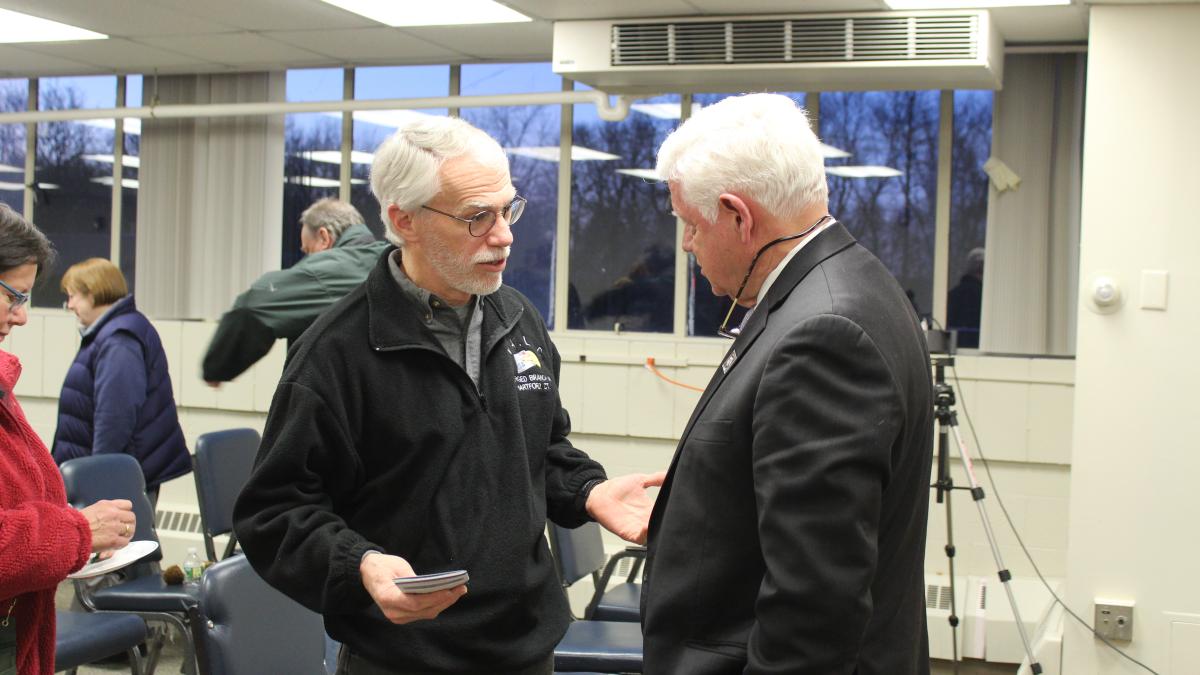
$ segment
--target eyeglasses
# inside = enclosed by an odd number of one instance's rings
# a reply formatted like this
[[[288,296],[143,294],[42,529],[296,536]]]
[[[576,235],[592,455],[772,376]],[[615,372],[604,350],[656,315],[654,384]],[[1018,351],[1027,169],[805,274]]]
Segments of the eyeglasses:
[[[30,302],[31,298],[31,294],[22,293],[13,288],[6,283],[0,280],[0,286],[9,293],[11,298],[9,306],[9,311],[14,311]]]
[[[468,218],[460,217],[423,204],[423,208],[468,224],[469,234],[474,237],[482,237],[490,231],[497,221],[497,212],[490,210],[484,210]],[[505,218],[510,226],[516,223],[523,213],[527,200],[517,195],[511,202],[500,210],[499,215]]]

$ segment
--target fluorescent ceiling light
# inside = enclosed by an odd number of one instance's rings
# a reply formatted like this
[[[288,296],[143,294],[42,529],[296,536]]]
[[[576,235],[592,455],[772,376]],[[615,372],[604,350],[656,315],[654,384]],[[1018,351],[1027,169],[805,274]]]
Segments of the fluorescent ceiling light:
[[[334,150],[326,150],[324,151],[304,151],[294,154],[297,156],[312,161],[337,165],[341,165],[341,152]],[[369,165],[373,163],[374,154],[355,150],[351,152],[351,164]]]
[[[850,178],[884,178],[902,176],[902,172],[890,167],[875,165],[842,165],[840,166],[829,166],[825,167],[826,173],[831,175]]]
[[[107,186],[113,186],[114,181],[112,176],[103,176],[90,179],[91,182]],[[139,189],[139,183],[138,179],[128,178],[122,178],[122,187],[128,189]]]
[[[123,125],[124,133],[128,135],[141,135],[141,118],[125,118]],[[84,120],[82,123],[89,126],[110,130],[115,129],[115,120],[110,118],[107,119]]]
[[[659,182],[663,180],[655,169],[625,168],[627,169],[617,169],[616,173],[632,176],[648,181]]]
[[[560,153],[558,146],[540,146],[536,147],[514,147],[505,149],[509,154],[547,161],[558,161]],[[607,161],[620,159],[620,156],[580,146],[572,145],[571,150],[571,161]]]
[[[330,4],[390,26],[422,26],[530,22],[531,18],[491,0],[436,0],[432,2],[397,2],[393,0],[322,0]]]
[[[25,185],[22,183],[6,182],[0,182],[0,191],[21,191],[25,189]],[[54,190],[61,189],[59,185],[51,183],[38,183],[37,188],[45,190]]]
[[[681,103],[675,103],[665,102],[663,103],[636,103],[631,105],[631,109],[637,112],[661,119],[681,119]],[[698,109],[699,105],[694,105],[693,110]]]
[[[311,187],[333,188],[340,187],[340,181],[336,179],[312,176],[288,176],[284,178],[286,183]],[[352,185],[366,184],[366,179],[355,179],[350,180]]]
[[[0,43],[24,43],[108,39],[107,35],[65,24],[5,9],[0,9]]]
[[[968,9],[991,8],[1069,5],[1072,0],[885,0],[886,4],[894,10],[949,9]]]
[[[822,157],[826,159],[837,158],[846,158],[851,156],[852,154],[830,145],[820,142]]]
[[[81,156],[84,160],[102,163],[113,164],[115,160],[114,154],[86,154]],[[122,155],[122,163],[124,167],[136,168],[140,168],[140,159],[138,156]]]
[[[4,164],[0,164],[0,173],[24,173],[24,168]]]

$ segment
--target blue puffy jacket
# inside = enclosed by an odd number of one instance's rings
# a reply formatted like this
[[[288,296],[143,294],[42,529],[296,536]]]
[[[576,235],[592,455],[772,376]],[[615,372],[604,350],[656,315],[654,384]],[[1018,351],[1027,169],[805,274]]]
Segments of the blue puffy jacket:
[[[101,453],[124,453],[133,456],[141,464],[148,490],[191,471],[191,461],[179,422],[166,357],[159,335],[146,317],[138,312],[131,294],[119,300],[97,321],[83,338],[80,349],[65,378],[59,401],[58,423],[52,449],[54,460],[59,464],[72,458]]]

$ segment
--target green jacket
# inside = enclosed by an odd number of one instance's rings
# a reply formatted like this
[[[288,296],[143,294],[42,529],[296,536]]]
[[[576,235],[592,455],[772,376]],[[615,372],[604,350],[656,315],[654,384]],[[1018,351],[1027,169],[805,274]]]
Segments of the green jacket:
[[[238,296],[230,310],[223,315],[202,363],[203,379],[209,382],[223,382],[233,380],[270,351],[276,339],[295,339],[327,308],[364,281],[378,258],[389,247],[386,242],[378,241],[363,223],[346,228],[331,249],[306,256],[289,269],[268,272],[255,281],[247,291]]]

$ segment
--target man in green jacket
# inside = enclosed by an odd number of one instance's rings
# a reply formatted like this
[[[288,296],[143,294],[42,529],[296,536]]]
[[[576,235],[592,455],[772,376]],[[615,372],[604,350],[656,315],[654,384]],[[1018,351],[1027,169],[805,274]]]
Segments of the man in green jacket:
[[[202,368],[204,380],[214,386],[234,379],[269,352],[277,338],[295,339],[328,307],[364,281],[379,256],[388,246],[386,242],[378,241],[366,226],[360,213],[351,204],[332,198],[324,198],[311,205],[301,216],[301,248],[307,256],[290,268],[264,274],[236,299],[231,309],[223,315],[203,360]]]

